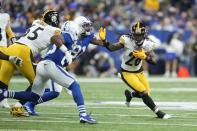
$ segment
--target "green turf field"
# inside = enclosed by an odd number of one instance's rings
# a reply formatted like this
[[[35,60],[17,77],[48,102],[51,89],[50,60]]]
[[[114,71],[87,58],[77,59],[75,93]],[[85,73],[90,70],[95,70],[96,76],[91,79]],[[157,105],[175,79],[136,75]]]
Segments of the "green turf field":
[[[155,118],[155,115],[140,101],[142,100],[134,99],[133,100],[132,106],[128,108],[124,104],[125,99],[123,93],[126,88],[129,88],[125,84],[116,79],[110,79],[102,82],[102,80],[99,81],[91,80],[80,81],[82,91],[84,95],[87,108],[88,112],[92,112],[92,116],[99,122],[95,125],[83,124],[79,124],[79,119],[78,115],[77,110],[71,96],[69,96],[64,90],[60,97],[54,100],[44,104],[37,106],[36,110],[40,115],[35,117],[19,118],[14,118],[10,116],[8,109],[4,109],[0,108],[0,130],[4,131],[9,130],[49,130],[54,131],[54,130],[77,131],[139,131],[197,131],[197,79],[182,80],[162,79],[152,78],[151,81],[152,97],[160,107],[162,109],[173,116],[173,118],[168,120],[163,120]],[[11,89],[23,90],[28,85],[27,82],[21,81],[12,81],[11,86],[10,84]],[[12,100],[8,101],[13,104],[16,101]]]

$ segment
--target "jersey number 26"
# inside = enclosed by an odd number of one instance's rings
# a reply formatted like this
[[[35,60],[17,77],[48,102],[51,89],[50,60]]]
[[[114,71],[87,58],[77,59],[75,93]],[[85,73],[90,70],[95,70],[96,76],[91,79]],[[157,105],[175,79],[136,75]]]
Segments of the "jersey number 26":
[[[140,58],[136,58],[132,55],[132,51],[129,55],[131,58],[125,62],[126,65],[133,66],[134,63],[134,66],[138,66],[140,64],[141,60]]]

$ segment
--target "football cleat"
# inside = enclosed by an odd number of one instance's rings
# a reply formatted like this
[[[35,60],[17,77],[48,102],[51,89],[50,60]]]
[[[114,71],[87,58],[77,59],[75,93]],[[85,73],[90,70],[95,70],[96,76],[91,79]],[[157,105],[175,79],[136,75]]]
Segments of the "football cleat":
[[[164,119],[170,119],[172,116],[161,111],[159,111],[155,114],[157,114],[157,118]]]
[[[0,107],[5,108],[10,108],[10,104],[9,106],[7,99],[3,99],[0,103]]]
[[[132,98],[131,93],[130,91],[126,89],[125,92],[126,102],[125,103],[127,107],[130,107],[130,102]]]
[[[80,115],[80,123],[86,123],[93,124],[97,124],[97,121],[93,119],[90,115],[86,115],[84,116]]]
[[[162,119],[168,119],[172,118],[172,116],[168,114],[165,114]]]
[[[26,102],[23,106],[26,111],[27,111],[29,115],[34,116],[38,116],[38,113],[35,112],[35,105],[31,102]]]
[[[28,112],[27,112],[22,108],[24,107],[12,107],[10,111],[10,114],[14,117],[28,117],[29,116]]]

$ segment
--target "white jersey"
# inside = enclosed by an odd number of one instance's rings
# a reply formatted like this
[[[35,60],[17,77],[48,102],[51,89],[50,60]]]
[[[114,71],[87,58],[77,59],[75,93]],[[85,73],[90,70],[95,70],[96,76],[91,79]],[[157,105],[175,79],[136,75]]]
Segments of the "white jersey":
[[[120,42],[124,44],[124,51],[122,59],[121,68],[126,71],[128,71],[135,72],[140,70],[141,68],[142,70],[142,60],[139,58],[135,58],[132,54],[132,53],[137,47],[137,46],[134,41],[129,37],[131,36],[125,35],[124,35],[120,37]],[[157,44],[150,40],[149,39],[145,39],[144,44],[143,42],[142,48],[143,48],[145,52],[149,52],[153,50],[154,48],[158,46]]]
[[[9,14],[5,13],[0,13],[0,46],[7,46],[6,30],[6,28],[9,22],[10,18]]]
[[[16,42],[24,44],[30,47],[31,50],[34,56],[39,53],[43,50],[47,48],[51,43],[50,44],[51,37],[57,34],[60,34],[61,32],[61,30],[59,28],[53,27],[49,25],[46,24],[40,20],[35,20],[32,24],[32,25],[22,37],[18,40]]]

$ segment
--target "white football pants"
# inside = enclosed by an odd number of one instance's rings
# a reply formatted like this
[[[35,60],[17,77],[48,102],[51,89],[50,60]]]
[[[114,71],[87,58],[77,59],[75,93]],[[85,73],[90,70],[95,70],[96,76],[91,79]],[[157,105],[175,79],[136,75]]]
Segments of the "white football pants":
[[[55,82],[53,83],[57,83],[54,86],[54,88],[61,88],[60,86],[62,86],[66,88],[70,88],[69,87],[75,80],[68,72],[61,67],[55,64],[53,61],[49,60],[45,60],[40,62],[37,64],[36,72],[36,76],[33,83],[32,88],[32,92],[33,92],[41,96],[43,95],[45,87],[47,87],[47,84],[50,84],[51,81],[48,80],[51,80]],[[59,89],[55,89],[57,90]]]

